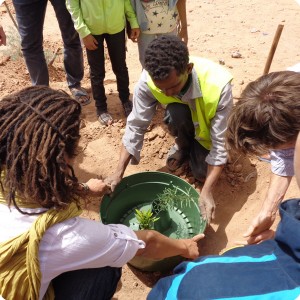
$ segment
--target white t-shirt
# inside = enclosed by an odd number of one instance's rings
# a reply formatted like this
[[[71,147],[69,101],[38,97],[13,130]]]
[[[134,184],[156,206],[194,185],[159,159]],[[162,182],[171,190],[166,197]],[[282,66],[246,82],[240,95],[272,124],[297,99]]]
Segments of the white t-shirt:
[[[65,272],[79,269],[92,268],[98,268],[107,266],[116,267],[121,267],[134,257],[138,249],[145,247],[145,243],[137,238],[136,234],[129,228],[123,225],[118,224],[106,225],[102,223],[86,219],[80,217],[76,217],[55,225],[48,229],[41,240],[39,252],[40,267],[42,275],[40,293],[40,299],[42,299],[52,279]],[[21,214],[14,208],[9,209],[6,205],[0,204],[0,242],[3,242],[28,230],[33,222],[39,216],[30,216]],[[35,212],[42,211],[42,209],[22,209],[29,212]]]
[[[161,34],[173,32],[176,28],[178,22],[179,16],[176,4],[173,9],[169,10],[168,0],[141,0],[142,5],[143,5],[146,16],[148,20],[148,29],[142,33],[149,34]]]

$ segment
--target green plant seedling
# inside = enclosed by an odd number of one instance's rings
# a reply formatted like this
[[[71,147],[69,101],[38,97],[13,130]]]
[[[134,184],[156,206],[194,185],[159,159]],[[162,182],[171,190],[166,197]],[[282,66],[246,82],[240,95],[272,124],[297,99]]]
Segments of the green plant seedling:
[[[165,211],[169,209],[174,209],[175,206],[180,207],[182,208],[183,204],[191,206],[190,205],[191,202],[193,197],[190,193],[190,190],[187,190],[186,193],[178,192],[178,187],[173,187],[175,188],[165,188],[162,193],[158,194],[156,199],[154,200],[153,205],[153,210],[155,214],[157,214],[162,211]]]
[[[142,230],[146,230],[153,229],[154,227],[154,223],[160,218],[155,217],[150,209],[146,211],[142,211],[137,209],[135,209],[135,214],[137,221],[139,224],[139,228]]]

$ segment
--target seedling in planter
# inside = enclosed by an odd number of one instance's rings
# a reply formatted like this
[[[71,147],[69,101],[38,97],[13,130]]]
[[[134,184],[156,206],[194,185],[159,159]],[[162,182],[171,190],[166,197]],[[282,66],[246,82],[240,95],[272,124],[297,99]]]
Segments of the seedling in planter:
[[[158,194],[156,199],[154,200],[153,205],[153,210],[155,214],[157,214],[162,211],[165,211],[169,209],[173,209],[175,206],[180,207],[182,208],[183,204],[188,204],[190,207],[190,203],[192,200],[192,195],[190,194],[190,190],[187,190],[186,193],[178,192],[178,187],[173,187],[175,188],[165,188],[161,194]]]
[[[160,218],[155,217],[150,209],[146,211],[142,211],[137,209],[134,210],[136,211],[135,216],[136,217],[138,224],[139,222],[139,228],[142,230],[154,229],[154,223]]]

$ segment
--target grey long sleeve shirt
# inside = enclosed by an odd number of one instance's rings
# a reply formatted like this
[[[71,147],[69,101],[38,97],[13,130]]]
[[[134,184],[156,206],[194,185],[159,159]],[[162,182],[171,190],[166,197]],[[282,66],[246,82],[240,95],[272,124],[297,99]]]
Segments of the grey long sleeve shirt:
[[[133,109],[131,113],[128,117],[124,136],[123,137],[123,145],[132,156],[131,164],[137,164],[140,160],[140,153],[143,145],[144,135],[155,113],[156,109],[157,101],[151,92],[147,84],[147,76],[149,76],[146,71],[143,71],[141,75],[140,79],[135,87],[133,99]],[[222,165],[226,163],[227,159],[227,153],[225,149],[225,134],[227,127],[227,117],[232,108],[233,103],[232,98],[232,91],[231,84],[229,83],[223,88],[215,115],[211,123],[211,129],[210,131],[212,143],[212,147],[206,159],[206,162],[211,165]],[[192,82],[186,93],[181,98],[182,101],[188,103],[191,108],[195,107],[195,98],[203,97],[196,72],[193,68],[192,73]]]

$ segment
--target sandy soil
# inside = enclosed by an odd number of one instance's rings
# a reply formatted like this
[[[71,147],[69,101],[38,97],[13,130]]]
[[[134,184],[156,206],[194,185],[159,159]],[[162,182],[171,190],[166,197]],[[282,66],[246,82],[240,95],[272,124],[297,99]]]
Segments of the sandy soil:
[[[284,28],[271,66],[270,71],[283,70],[300,61],[300,28],[299,24],[300,8],[296,1],[288,0],[263,1],[253,0],[229,0],[221,1],[210,0],[206,1],[187,1],[189,40],[190,53],[209,58],[217,62],[222,61],[234,76],[234,97],[238,97],[245,85],[262,74],[278,24],[283,24]],[[206,231],[206,238],[201,244],[203,254],[217,254],[225,248],[233,246],[236,240],[241,240],[243,234],[260,208],[269,183],[270,168],[268,163],[261,162],[254,158],[238,157],[224,171],[214,193],[217,206],[216,218]],[[106,176],[111,174],[117,163],[122,135],[124,131],[125,121],[117,94],[115,77],[107,60],[106,88],[109,110],[115,120],[114,124],[108,128],[103,127],[97,122],[94,103],[83,108],[83,119],[81,149],[76,164],[76,173],[81,181],[94,176]],[[0,11],[1,22],[8,34],[8,46],[0,49],[0,97],[26,86],[30,85],[28,73],[23,60],[18,54],[18,36],[13,31],[13,24],[5,8],[2,4]],[[124,175],[129,175],[140,171],[153,170],[166,171],[165,164],[166,153],[173,141],[161,123],[163,111],[160,107],[152,123],[151,130],[147,133],[141,163],[137,166],[129,166]],[[149,291],[151,286],[161,274],[144,274],[125,266],[119,290],[113,299],[144,299]],[[47,52],[51,56],[61,44],[59,32],[51,5],[49,5],[46,16],[44,41]],[[138,62],[137,46],[129,41],[127,61],[129,70],[131,92],[139,77],[141,68]],[[50,70],[51,80],[51,87],[67,89],[61,55],[59,54]],[[99,199],[88,201],[84,216],[98,221]],[[299,193],[295,181],[293,180],[285,198],[296,197]],[[83,86],[90,90],[87,63]],[[175,173],[195,185],[193,178],[183,173]],[[231,54],[236,51],[241,54],[241,58],[232,58]]]

